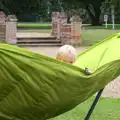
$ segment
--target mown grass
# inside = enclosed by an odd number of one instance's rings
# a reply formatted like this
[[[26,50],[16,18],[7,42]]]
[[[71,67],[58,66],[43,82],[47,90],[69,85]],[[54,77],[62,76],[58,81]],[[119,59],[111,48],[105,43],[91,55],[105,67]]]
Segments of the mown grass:
[[[90,29],[86,30],[82,30],[82,37],[83,45],[87,45],[86,46],[97,44],[96,43],[101,41],[110,36],[116,33],[119,33],[120,31],[120,30],[113,30],[99,29]]]
[[[107,30],[107,29],[111,30],[113,29],[113,28],[112,24],[108,24],[107,27],[107,28],[105,26],[105,24],[104,24],[101,26],[94,26],[87,24],[83,24],[83,28],[86,29],[106,29]],[[120,30],[120,24],[115,24],[115,30]]]
[[[91,116],[90,120],[119,120],[120,118],[120,99],[106,98],[101,98],[96,107],[92,115]],[[78,106],[72,110],[61,115],[55,118],[49,119],[52,120],[84,120],[86,113],[87,115],[88,110],[90,107],[94,99],[94,97],[92,97],[86,101]]]
[[[18,23],[17,25],[18,29],[22,29],[24,30],[27,29],[25,30],[30,29],[51,29],[51,24],[47,23],[46,24],[40,23]]]
[[[52,24],[48,23],[18,23],[17,25],[18,29],[51,29],[52,28]],[[105,28],[105,27],[104,23],[102,26],[92,26],[88,24],[83,24],[83,29],[107,29],[112,29],[112,24],[108,24],[107,28]],[[115,31],[117,29],[118,30],[119,29],[120,31],[120,24],[115,24]]]

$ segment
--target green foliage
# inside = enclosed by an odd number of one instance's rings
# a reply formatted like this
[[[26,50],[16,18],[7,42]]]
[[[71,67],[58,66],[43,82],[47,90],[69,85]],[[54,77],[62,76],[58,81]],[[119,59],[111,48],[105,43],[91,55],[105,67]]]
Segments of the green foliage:
[[[68,17],[70,17],[72,13],[71,12],[75,10],[75,11],[79,11],[80,8],[83,8],[87,10],[92,21],[92,24],[95,25],[99,25],[99,19],[101,12],[101,5],[102,7],[104,2],[106,3],[110,3],[108,7],[112,5],[113,3],[116,7],[117,11],[119,11],[120,5],[120,0],[86,0],[0,0],[0,9],[4,11],[5,13],[10,14],[16,14],[19,20],[20,18],[20,21],[23,17],[28,15],[30,16],[34,14],[43,21],[51,21],[51,15],[52,11],[65,11],[68,15]]]
[[[9,11],[8,7],[6,6],[12,1],[10,0],[0,0],[0,10],[4,11],[6,13],[10,12]]]

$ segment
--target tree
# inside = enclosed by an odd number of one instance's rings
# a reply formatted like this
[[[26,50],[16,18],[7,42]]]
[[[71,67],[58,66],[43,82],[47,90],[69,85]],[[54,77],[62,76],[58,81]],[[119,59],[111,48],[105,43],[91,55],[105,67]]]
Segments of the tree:
[[[63,2],[67,2],[69,5],[70,7],[71,3],[73,5],[71,7],[75,6],[79,6],[87,10],[89,14],[89,16],[90,16],[92,21],[92,25],[100,25],[99,18],[101,13],[101,9],[102,3],[106,0],[67,0]]]
[[[120,7],[120,0],[67,0],[65,1],[63,0],[63,2],[66,2],[66,6],[67,4],[69,9],[71,5],[71,8],[73,8],[73,5],[76,10],[78,7],[78,6],[83,8],[87,10],[92,21],[92,25],[96,26],[97,25],[101,25],[100,20],[100,18],[102,7],[104,3],[109,5],[106,7],[111,7],[113,4],[118,11],[119,11]]]
[[[87,10],[90,16],[92,21],[92,25],[96,25],[94,26],[99,25],[100,25],[99,19],[100,17],[101,11],[101,7],[103,0],[97,0],[97,2],[94,1],[96,0],[85,0],[84,2],[86,10]]]
[[[86,9],[92,21],[92,25],[100,25],[100,20],[99,20],[101,13],[101,9],[103,5],[104,2],[105,4],[109,2],[112,6],[112,4],[117,7],[118,10],[120,5],[120,0],[0,0],[0,9],[4,11],[5,13],[10,14],[8,13],[15,14],[18,16],[22,15],[26,13],[26,14],[35,13],[40,15],[40,16],[45,18],[50,17],[51,12],[54,11],[64,11],[68,14],[69,18],[72,10],[77,10],[78,12],[80,8]]]
[[[0,0],[0,9],[6,13],[7,14],[14,14],[16,15],[18,19],[22,19],[20,18],[25,19],[23,18],[28,16],[29,19],[30,15],[34,14],[35,16],[35,14],[39,16],[39,14],[41,10],[41,7],[43,11],[43,6],[45,10],[47,5],[46,4],[47,2],[43,0]],[[44,14],[46,14],[45,12]]]
[[[50,20],[50,14],[52,10],[56,10],[60,9],[60,7],[57,0],[52,1],[54,0],[0,0],[0,9],[6,13],[7,14],[15,14],[19,20],[20,19],[23,18],[25,15],[26,17],[32,15],[30,14],[35,14],[39,16],[44,20],[42,21]]]
[[[6,13],[10,12],[9,11],[9,10],[6,5],[10,3],[9,2],[12,0],[1,0],[0,3],[0,10],[5,12]]]

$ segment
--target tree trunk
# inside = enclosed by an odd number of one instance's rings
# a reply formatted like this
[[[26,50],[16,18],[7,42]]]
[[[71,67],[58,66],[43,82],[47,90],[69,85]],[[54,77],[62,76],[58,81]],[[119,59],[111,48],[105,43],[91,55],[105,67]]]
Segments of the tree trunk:
[[[100,18],[99,20],[101,12],[100,7],[101,6],[97,7],[99,6],[95,7],[93,5],[94,11],[94,15],[92,12],[89,7],[88,5],[87,8],[86,8],[90,16],[92,21],[92,25],[94,26],[98,26],[102,24],[100,24]]]
[[[100,16],[101,12],[100,8],[94,8],[95,14],[95,16],[93,20],[92,21],[92,25],[95,26],[101,25],[100,20]]]

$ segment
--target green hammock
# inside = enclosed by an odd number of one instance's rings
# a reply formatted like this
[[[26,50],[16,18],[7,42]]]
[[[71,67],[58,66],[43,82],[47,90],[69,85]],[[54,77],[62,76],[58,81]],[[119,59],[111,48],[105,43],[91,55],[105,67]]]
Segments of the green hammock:
[[[78,58],[74,65],[69,64],[55,60],[55,59],[31,52],[15,46],[4,44],[0,44],[0,120],[44,120],[49,118],[54,117],[67,111],[70,110],[87,99],[101,89],[107,84],[114,79],[120,74],[120,56],[119,52],[120,48],[120,34],[115,34],[102,42],[96,45],[84,52],[78,55]],[[87,75],[83,72],[86,67],[93,73],[91,75]]]

